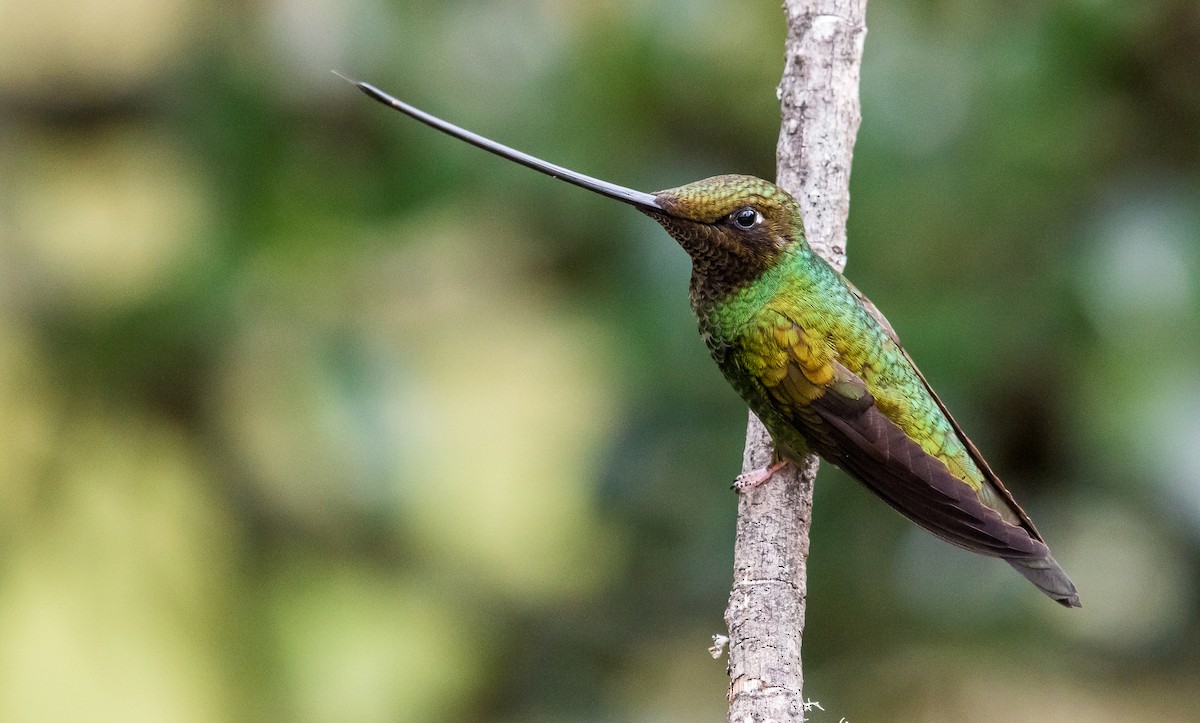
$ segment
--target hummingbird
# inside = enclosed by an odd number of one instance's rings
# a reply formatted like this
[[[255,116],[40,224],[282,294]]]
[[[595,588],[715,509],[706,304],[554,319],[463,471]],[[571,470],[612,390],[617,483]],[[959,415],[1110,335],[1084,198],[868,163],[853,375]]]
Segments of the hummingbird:
[[[946,541],[973,552],[1004,560],[1048,596],[1066,607],[1081,607],[1076,588],[1052,555],[1040,533],[947,410],[902,345],[892,326],[868,298],[808,246],[799,205],[790,194],[768,181],[745,175],[720,175],[654,193],[635,191],[540,159],[457,126],[335,71],[371,98],[451,136],[529,168],[631,206],[659,223],[692,258],[689,297],[705,345],[727,381],[763,422],[775,445],[771,465],[739,475],[733,488],[742,493],[768,481],[785,464],[798,464],[813,451],[858,481],[908,519]]]

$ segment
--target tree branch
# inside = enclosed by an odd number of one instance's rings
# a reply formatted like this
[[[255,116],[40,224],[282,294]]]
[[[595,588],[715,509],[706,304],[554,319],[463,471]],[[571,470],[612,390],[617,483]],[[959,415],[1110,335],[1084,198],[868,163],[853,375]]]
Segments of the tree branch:
[[[771,481],[740,496],[734,558],[734,582],[725,616],[729,635],[729,722],[803,720],[804,707],[801,649],[806,601],[806,567],[811,519],[813,481],[819,464],[811,454],[799,469],[786,465]],[[808,243],[837,268],[844,268],[851,157],[860,119],[858,88],[865,24],[866,0],[786,0],[784,6],[788,23],[785,70],[778,90],[782,112],[782,126],[777,150],[778,184],[796,197],[802,209]],[[751,412],[742,471],[756,469],[771,463],[771,439],[759,420]]]

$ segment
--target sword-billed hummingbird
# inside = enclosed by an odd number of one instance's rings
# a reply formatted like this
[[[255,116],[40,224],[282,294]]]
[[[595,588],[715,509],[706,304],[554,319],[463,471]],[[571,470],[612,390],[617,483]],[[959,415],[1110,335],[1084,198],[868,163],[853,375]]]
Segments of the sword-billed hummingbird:
[[[971,551],[1005,560],[1051,598],[1068,607],[1080,607],[1076,588],[1052,556],[1041,535],[946,409],[902,346],[888,321],[858,289],[812,250],[806,241],[799,206],[793,197],[770,182],[744,175],[721,175],[648,195],[554,165],[453,125],[401,101],[371,85],[343,77],[372,98],[456,138],[543,173],[628,204],[659,222],[693,259],[689,298],[708,350],[730,384],[764,423],[775,443],[775,464],[739,476],[733,487],[741,492],[765,482],[784,464],[798,462],[812,450],[853,477],[909,519],[947,541]]]

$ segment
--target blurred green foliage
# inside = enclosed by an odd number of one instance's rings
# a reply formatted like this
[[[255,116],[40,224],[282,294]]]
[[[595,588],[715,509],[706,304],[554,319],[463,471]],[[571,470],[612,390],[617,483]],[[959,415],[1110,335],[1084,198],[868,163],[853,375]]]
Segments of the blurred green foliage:
[[[706,357],[686,304],[687,259],[653,223],[624,208],[499,161],[376,106],[327,72],[336,66],[468,127],[579,170],[649,191],[728,171],[772,176],[784,26],[777,3],[511,0],[486,2],[203,3],[198,0],[2,3],[0,17],[0,719],[105,721],[706,720],[724,715],[724,665],[705,654],[727,596],[744,409]],[[1083,611],[1059,610],[1002,565],[961,553],[917,530],[831,470],[818,482],[805,645],[806,692],[823,705],[812,721],[1191,721],[1200,715],[1200,81],[1200,7],[1193,1],[873,2],[862,79],[863,117],[853,175],[848,274],[885,310],[930,379],[1033,515],[1083,593]]]

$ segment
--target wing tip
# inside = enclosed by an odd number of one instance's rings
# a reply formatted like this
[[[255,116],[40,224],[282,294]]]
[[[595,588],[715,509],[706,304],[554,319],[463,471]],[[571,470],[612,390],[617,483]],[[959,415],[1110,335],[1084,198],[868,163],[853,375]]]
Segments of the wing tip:
[[[1007,562],[1050,598],[1067,608],[1081,608],[1082,606],[1076,587],[1052,556],[1047,556],[1031,560],[1006,558]]]
[[[1078,594],[1065,598],[1056,599],[1056,601],[1065,607],[1070,608],[1083,608]]]

